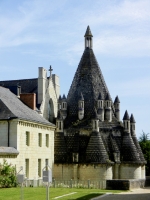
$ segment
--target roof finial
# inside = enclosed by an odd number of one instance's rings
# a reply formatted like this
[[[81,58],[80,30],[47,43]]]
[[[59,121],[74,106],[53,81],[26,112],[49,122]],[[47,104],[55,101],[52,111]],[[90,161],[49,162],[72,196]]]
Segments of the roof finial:
[[[50,70],[49,68],[50,74],[50,78],[52,76],[52,72],[53,70],[50,64]]]
[[[89,26],[88,25],[86,32],[84,36],[85,38],[85,48],[88,48],[92,49],[93,43],[92,39],[93,35],[92,34]]]

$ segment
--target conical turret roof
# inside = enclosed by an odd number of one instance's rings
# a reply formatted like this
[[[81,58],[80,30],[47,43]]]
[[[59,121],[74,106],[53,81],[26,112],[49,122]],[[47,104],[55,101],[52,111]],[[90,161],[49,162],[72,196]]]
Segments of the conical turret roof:
[[[104,98],[103,99],[102,95],[100,91],[98,98],[98,100],[103,100]]]
[[[131,114],[130,121],[132,123],[136,123],[134,118],[133,114]]]
[[[129,115],[126,109],[123,119],[124,120],[130,120]]]
[[[106,100],[111,101],[111,98],[108,92],[105,99]]]
[[[67,97],[68,107],[68,117],[77,115],[78,110],[78,106],[77,104],[79,95],[82,93],[84,97],[85,104],[84,105],[84,120],[87,116],[88,118],[92,116],[94,112],[95,103],[97,100],[100,92],[105,99],[106,95],[110,93],[109,92],[103,77],[102,73],[95,56],[93,50],[87,47],[84,51],[83,55],[79,64],[76,72],[71,86]]]
[[[81,93],[79,97],[79,101],[80,100],[84,101],[84,98],[82,92]]]
[[[90,27],[88,26],[85,34],[84,37],[89,36],[93,37],[93,36],[91,32]]]
[[[86,152],[86,161],[92,163],[107,163],[109,159],[107,152],[103,143],[103,141],[100,133],[98,132],[92,132]]]
[[[120,101],[117,95],[114,102],[114,105],[116,103],[120,103]]]

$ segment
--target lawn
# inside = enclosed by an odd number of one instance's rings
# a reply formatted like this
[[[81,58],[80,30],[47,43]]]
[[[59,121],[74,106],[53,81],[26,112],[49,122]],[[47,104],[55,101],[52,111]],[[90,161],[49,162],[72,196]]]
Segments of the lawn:
[[[96,189],[85,189],[67,188],[51,188],[49,189],[50,195],[50,200],[52,199],[65,200],[88,200],[95,197],[103,194],[108,192],[117,193],[122,192],[120,191],[111,191]],[[24,187],[22,191],[23,191],[23,200],[46,200],[46,188],[41,187],[35,188],[28,188]],[[10,188],[6,189],[0,189],[0,200],[20,200],[21,190],[20,188]],[[63,196],[63,195],[67,195],[68,196]],[[56,198],[59,197],[61,198]],[[71,195],[68,195],[69,194]],[[63,197],[60,197],[61,196]]]

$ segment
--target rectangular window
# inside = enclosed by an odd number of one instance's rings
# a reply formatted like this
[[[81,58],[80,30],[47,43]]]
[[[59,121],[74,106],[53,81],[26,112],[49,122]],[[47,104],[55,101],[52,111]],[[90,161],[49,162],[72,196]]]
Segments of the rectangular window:
[[[30,144],[30,132],[26,132],[26,145],[29,146]]]
[[[29,177],[29,159],[25,159],[25,175],[28,179]]]
[[[42,146],[42,134],[40,132],[38,135],[38,144],[41,148]]]
[[[46,134],[46,147],[49,147],[49,134]]]
[[[41,159],[38,159],[38,176],[41,177]]]

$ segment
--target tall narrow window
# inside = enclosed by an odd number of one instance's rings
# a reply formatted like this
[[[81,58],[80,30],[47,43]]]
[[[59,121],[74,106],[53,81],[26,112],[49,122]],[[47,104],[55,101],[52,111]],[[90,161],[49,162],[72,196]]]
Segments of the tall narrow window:
[[[38,135],[38,144],[41,148],[42,144],[42,134],[40,132]]]
[[[29,146],[30,144],[30,133],[28,132],[26,132],[26,145]]]
[[[49,147],[49,134],[46,134],[46,147]]]
[[[38,159],[38,176],[41,177],[41,159]]]
[[[25,159],[25,175],[28,179],[29,177],[29,159]]]

